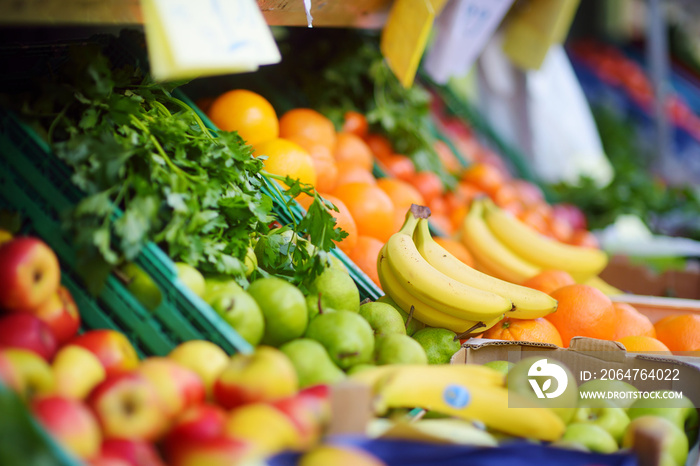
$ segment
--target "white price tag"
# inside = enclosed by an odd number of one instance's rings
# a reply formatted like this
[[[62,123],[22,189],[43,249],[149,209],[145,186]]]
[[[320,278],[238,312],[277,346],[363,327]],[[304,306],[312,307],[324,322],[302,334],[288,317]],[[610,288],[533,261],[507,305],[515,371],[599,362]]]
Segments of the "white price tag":
[[[434,41],[427,55],[424,68],[434,81],[445,84],[452,75],[464,75],[478,57],[512,4],[514,0],[450,0],[435,23],[437,33]]]
[[[259,65],[276,63],[281,60],[281,56],[267,24],[255,0],[142,0],[142,4],[152,72],[156,79],[163,80],[186,78],[204,75],[256,70]]]

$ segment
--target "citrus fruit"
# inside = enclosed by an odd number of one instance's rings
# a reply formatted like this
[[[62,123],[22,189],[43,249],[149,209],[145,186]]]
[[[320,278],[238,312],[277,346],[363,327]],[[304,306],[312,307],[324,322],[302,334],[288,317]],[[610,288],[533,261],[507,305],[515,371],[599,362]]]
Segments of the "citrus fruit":
[[[455,228],[451,220],[447,215],[442,215],[436,214],[430,216],[430,222],[431,226],[435,228],[440,234],[446,236],[452,236],[455,232]]]
[[[371,237],[359,235],[357,239],[355,246],[348,256],[377,286],[381,286],[380,283],[377,270],[377,261],[379,253],[384,244],[383,242]]]
[[[413,162],[406,156],[399,154],[392,154],[381,160],[380,165],[390,176],[402,180],[409,181],[416,171]]]
[[[354,164],[364,168],[371,172],[373,165],[373,155],[370,149],[364,141],[358,136],[351,133],[342,132],[337,134],[336,138],[336,142],[333,155],[337,162],[345,162]]]
[[[614,340],[623,344],[628,352],[670,352],[669,348],[656,338],[645,336],[627,336]]]
[[[439,158],[446,170],[450,173],[457,173],[461,169],[461,165],[459,161],[455,155],[452,150],[445,142],[440,140],[436,140],[433,145],[433,149],[434,148]]]
[[[365,141],[375,157],[382,161],[390,156],[394,153],[392,145],[388,139],[384,136],[377,134],[368,134]]]
[[[357,182],[374,185],[376,185],[376,180],[371,171],[352,163],[344,162],[336,162],[336,166],[338,170],[338,173],[336,181],[336,189],[345,184]]]
[[[461,180],[468,182],[490,195],[496,192],[507,180],[507,176],[498,168],[493,165],[485,163],[477,163],[471,165],[463,171]]]
[[[219,128],[226,131],[236,131],[249,145],[256,145],[277,138],[279,134],[279,122],[273,107],[265,98],[256,93],[243,89],[239,89],[226,92],[215,99],[209,107],[208,115],[211,121]]]
[[[543,318],[531,319],[523,319],[505,318],[484,333],[484,338],[491,339],[548,343],[554,344],[561,347],[563,344],[559,331],[550,322]]]
[[[562,270],[545,270],[525,281],[520,285],[536,289],[545,293],[550,294],[554,291],[565,286],[574,284],[576,283],[572,276],[567,272]]]
[[[300,142],[315,144],[320,144],[332,151],[335,144],[336,135],[333,123],[326,117],[320,113],[312,109],[304,108],[297,108],[288,111],[279,119],[279,131],[280,137],[286,138],[288,137]]]
[[[366,137],[368,133],[368,124],[367,120],[364,115],[358,112],[354,111],[347,111],[344,116],[344,121],[342,127],[342,131],[354,134],[362,138]]]
[[[686,314],[679,314],[666,317],[655,323],[656,337],[662,342],[672,351],[695,351],[700,349],[700,315]]]
[[[307,151],[297,144],[282,138],[277,138],[255,146],[255,155],[268,157],[264,162],[264,166],[265,170],[271,173],[282,176],[287,176],[315,186],[316,182],[316,174],[312,158]]]
[[[463,244],[459,241],[449,238],[436,236],[433,240],[458,259],[469,266],[474,268],[474,260],[471,254]]]
[[[394,206],[388,195],[381,189],[375,185],[354,182],[341,185],[332,193],[347,206],[356,223],[359,235],[371,236],[385,243],[394,232]]]
[[[443,194],[444,192],[444,186],[442,181],[439,176],[431,172],[424,171],[420,172],[417,172],[411,177],[409,182],[420,192],[426,202],[429,203],[434,198]]]
[[[401,180],[389,178],[381,178],[376,181],[378,187],[388,195],[394,206],[394,218],[393,227],[394,231],[398,231],[405,220],[406,212],[412,204],[423,205],[423,197],[415,188],[406,182]]]
[[[331,192],[335,187],[337,183],[338,173],[338,168],[330,150],[321,144],[312,144],[306,143],[306,145],[298,144],[307,150],[312,159],[317,181],[315,186],[318,192],[324,193]],[[293,138],[291,141],[296,142]]]
[[[338,212],[331,210],[330,212],[336,220],[336,226],[342,229],[348,233],[348,236],[336,244],[341,250],[347,254],[349,254],[356,245],[358,233],[356,224],[350,211],[344,203],[338,198],[329,194],[324,194],[323,198],[331,202],[338,208]]]
[[[587,247],[599,249],[600,245],[595,235],[587,230],[575,230],[572,234],[566,243],[582,247]]]
[[[615,329],[613,336],[613,340],[619,341],[620,338],[632,336],[646,336],[655,338],[656,334],[655,329],[651,321],[632,306],[626,303],[614,302],[613,304],[616,322]]]
[[[568,347],[572,337],[578,336],[609,340],[611,339],[615,328],[615,315],[611,300],[600,291],[590,286],[579,284],[572,284],[555,290],[551,293],[552,297],[558,301],[558,306],[556,312],[545,316],[558,330],[562,339],[564,347]]]

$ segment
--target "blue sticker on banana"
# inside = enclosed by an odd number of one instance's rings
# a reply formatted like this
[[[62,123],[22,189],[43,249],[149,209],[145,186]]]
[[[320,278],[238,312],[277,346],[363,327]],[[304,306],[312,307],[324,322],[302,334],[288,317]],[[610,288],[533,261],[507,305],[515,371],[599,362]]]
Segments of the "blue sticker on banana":
[[[443,399],[445,403],[452,407],[459,409],[466,407],[470,403],[471,399],[470,393],[468,389],[460,385],[448,385],[443,392]]]

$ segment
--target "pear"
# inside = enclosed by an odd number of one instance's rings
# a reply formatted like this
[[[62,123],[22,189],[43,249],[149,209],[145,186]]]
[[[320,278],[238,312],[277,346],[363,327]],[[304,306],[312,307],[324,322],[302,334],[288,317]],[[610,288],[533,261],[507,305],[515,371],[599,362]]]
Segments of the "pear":
[[[279,349],[287,355],[293,364],[298,376],[300,388],[322,384],[331,384],[345,378],[345,373],[334,364],[323,345],[316,341],[308,338],[300,338],[282,345]]]
[[[214,276],[207,276],[204,280],[204,291],[202,297],[206,302],[211,304],[211,302],[218,293],[224,291],[239,291],[243,289],[236,281],[229,277],[224,275],[216,275]]]
[[[265,325],[264,335],[261,341],[262,344],[276,347],[303,335],[306,330],[308,322],[308,313],[305,299],[301,291],[294,285],[282,279],[276,277],[260,278],[249,286],[248,291],[259,306],[263,314]]]
[[[325,347],[334,363],[340,368],[345,370],[355,365],[370,362],[374,351],[374,338],[373,331],[369,323],[356,312],[344,310],[336,310],[335,312],[325,313],[316,316],[309,324],[305,336],[319,342]]]
[[[459,350],[461,345],[460,341],[454,339],[456,335],[453,331],[445,329],[428,327],[416,332],[413,337],[424,349],[428,358],[429,364],[449,364],[451,357]]]
[[[410,323],[408,320],[409,314],[405,311],[387,295],[385,295],[379,298],[375,301],[388,304],[395,308],[399,313],[404,321],[406,333],[407,335],[412,336],[418,331],[426,327],[426,325],[418,320],[414,317],[411,318]]]
[[[391,334],[384,336],[380,336],[376,338],[375,347],[375,360],[378,365],[399,364],[428,364],[428,359],[422,346],[408,335],[398,334]]]
[[[361,372],[365,370],[372,369],[376,367],[376,365],[369,363],[365,363],[361,364],[358,364],[354,366],[353,366],[347,370],[346,374],[350,376],[351,375]]]
[[[231,288],[226,290],[222,290],[213,296],[209,303],[218,314],[223,317],[240,336],[253,346],[259,345],[264,333],[264,318],[260,307],[250,294],[239,287],[239,289]]]
[[[337,310],[345,310],[355,312],[359,312],[360,302],[359,291],[356,285],[348,273],[338,269],[329,267],[317,277],[309,286],[309,295],[318,298],[319,294],[321,298],[321,304],[323,308],[331,308]]]
[[[154,311],[160,304],[162,300],[162,295],[158,286],[152,278],[135,263],[130,262],[125,264],[121,267],[121,271],[126,279],[126,289],[149,311]]]
[[[205,280],[201,273],[194,267],[184,262],[176,262],[175,265],[179,279],[192,291],[203,299],[205,290]]]
[[[376,302],[370,302],[361,305],[359,309],[360,314],[370,325],[374,331],[376,337],[390,334],[406,334],[404,321],[398,311],[389,304]]]

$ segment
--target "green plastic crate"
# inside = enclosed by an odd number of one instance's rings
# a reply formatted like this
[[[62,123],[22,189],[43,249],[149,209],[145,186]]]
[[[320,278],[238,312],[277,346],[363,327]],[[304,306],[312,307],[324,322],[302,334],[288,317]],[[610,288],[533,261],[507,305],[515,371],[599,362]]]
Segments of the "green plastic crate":
[[[79,308],[85,329],[110,328],[124,332],[142,356],[153,355],[165,355],[181,342],[196,339],[204,339],[216,343],[228,353],[251,352],[253,348],[241,337],[207,304],[179,281],[173,262],[155,244],[149,243],[135,261],[152,279],[161,292],[162,301],[154,311],[150,312],[131,294],[114,274],[110,275],[99,295],[95,298],[83,288],[76,270],[76,251],[73,242],[61,228],[60,215],[77,203],[83,195],[70,181],[71,169],[50,153],[48,146],[28,127],[9,112],[0,111],[0,205],[7,209],[19,211],[24,220],[23,233],[38,235],[56,252],[62,267],[62,281],[73,295]]]

